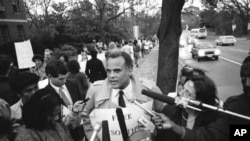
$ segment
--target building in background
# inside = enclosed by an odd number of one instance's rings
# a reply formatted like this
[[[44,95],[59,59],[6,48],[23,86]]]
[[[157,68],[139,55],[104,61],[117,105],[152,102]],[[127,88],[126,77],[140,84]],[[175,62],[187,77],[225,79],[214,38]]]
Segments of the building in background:
[[[29,38],[28,31],[28,22],[26,18],[25,10],[23,0],[0,0],[0,46],[6,43],[15,41],[15,42],[27,40]]]

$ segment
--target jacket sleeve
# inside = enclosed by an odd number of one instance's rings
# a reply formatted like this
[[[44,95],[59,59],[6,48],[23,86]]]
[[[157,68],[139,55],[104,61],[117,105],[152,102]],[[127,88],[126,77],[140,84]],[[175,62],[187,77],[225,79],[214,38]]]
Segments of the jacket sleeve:
[[[193,130],[188,130],[190,129],[185,128],[185,134],[183,138],[183,141],[228,141],[229,139],[229,123],[228,119],[227,119],[223,117],[220,117],[215,121],[206,126],[201,127]]]
[[[83,118],[83,125],[85,134],[88,140],[90,140],[91,136],[93,132],[93,128],[91,124],[91,122],[89,116],[91,112],[92,112],[95,107],[95,90],[96,88],[92,85],[89,89],[87,93],[86,97],[88,97],[91,99],[89,100],[88,101],[85,106],[82,114]]]
[[[153,110],[155,110],[157,112],[162,112],[164,108],[166,105],[166,104],[158,100],[153,99]],[[159,88],[159,86],[158,88],[155,84],[154,86],[151,90],[157,93],[162,94],[161,90]]]

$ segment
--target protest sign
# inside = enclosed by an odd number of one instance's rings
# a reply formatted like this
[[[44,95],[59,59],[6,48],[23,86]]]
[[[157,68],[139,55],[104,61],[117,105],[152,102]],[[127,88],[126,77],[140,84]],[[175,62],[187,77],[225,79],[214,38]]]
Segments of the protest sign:
[[[103,120],[107,120],[108,122],[109,128],[109,132],[111,141],[119,141],[123,140],[119,124],[117,119],[116,110],[117,109],[114,108],[110,109],[96,109],[91,112],[90,117],[91,123],[94,128],[95,123],[100,122],[100,124]],[[138,120],[139,120],[141,116],[143,116],[149,120],[150,120],[150,117],[149,116],[145,114],[144,110],[143,110],[139,107],[133,104],[132,105],[128,105],[126,108],[122,108],[126,125],[127,127],[129,137],[132,133],[139,131],[141,129],[141,125],[139,125]],[[149,110],[152,110],[152,101],[145,103],[141,104],[141,105]],[[97,135],[99,139],[103,140],[102,139],[102,130],[100,130]]]
[[[35,66],[35,64],[36,63],[32,62],[32,57],[34,56],[32,48],[30,41],[31,40],[26,40],[28,41],[20,42],[15,43],[16,57],[17,55],[18,68],[21,69],[29,68]]]

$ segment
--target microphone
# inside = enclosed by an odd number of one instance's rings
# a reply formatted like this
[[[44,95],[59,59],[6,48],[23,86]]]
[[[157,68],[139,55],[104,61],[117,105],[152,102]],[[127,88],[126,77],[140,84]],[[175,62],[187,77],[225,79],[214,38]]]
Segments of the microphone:
[[[90,141],[94,141],[96,137],[98,132],[99,132],[101,128],[101,124],[98,122],[96,123],[95,124],[93,130],[94,128],[94,130],[90,139]]]
[[[102,141],[110,141],[109,127],[108,122],[109,121],[105,120],[103,121],[102,122]]]
[[[116,111],[118,121],[121,131],[123,139],[123,141],[127,141],[128,137],[128,134],[126,125],[125,120],[122,109],[121,108],[117,108]]]
[[[167,96],[151,91],[150,91],[143,89],[141,93],[142,93],[142,94],[157,100],[162,102],[167,103],[170,105],[172,105],[176,104],[175,98],[174,98]],[[188,105],[187,106],[187,107],[194,110],[200,111],[202,110],[195,107]]]
[[[222,108],[206,104],[196,100],[186,99],[188,98],[184,98],[182,99],[188,102],[188,104],[192,104],[198,106],[199,106],[212,110],[217,111],[234,116],[248,120],[250,120],[250,117],[233,112],[226,110]],[[142,92],[142,94],[155,99],[169,104],[171,105],[176,104],[176,102],[174,98],[167,96],[154,92],[143,89]],[[195,107],[188,105],[187,106],[187,107],[194,110],[200,111],[202,110]]]
[[[161,94],[151,91],[150,91],[143,89],[141,92],[142,94],[157,100],[161,101],[165,103],[168,103],[170,105],[174,105],[175,103],[175,99],[171,97],[167,96],[165,96]]]

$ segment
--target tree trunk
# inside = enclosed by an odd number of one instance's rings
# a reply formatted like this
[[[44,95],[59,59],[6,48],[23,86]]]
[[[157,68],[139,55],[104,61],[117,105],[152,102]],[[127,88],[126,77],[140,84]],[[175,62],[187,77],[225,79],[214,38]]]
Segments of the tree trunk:
[[[248,35],[249,34],[248,31],[249,33],[248,28],[248,18],[240,18],[242,19],[243,27],[243,35]]]
[[[178,72],[178,68],[179,48],[179,41],[181,33],[181,11],[183,6],[185,2],[185,0],[162,0],[162,13],[160,26],[158,31],[159,45],[160,43],[159,50],[158,67],[157,80],[157,84],[164,94],[166,95],[170,92],[174,92],[176,88],[176,84]]]

